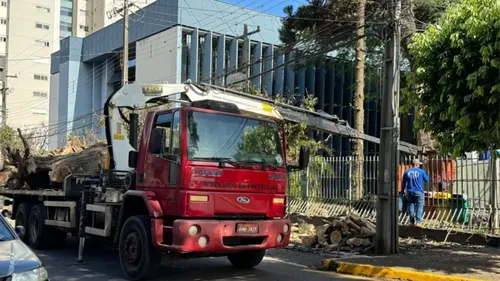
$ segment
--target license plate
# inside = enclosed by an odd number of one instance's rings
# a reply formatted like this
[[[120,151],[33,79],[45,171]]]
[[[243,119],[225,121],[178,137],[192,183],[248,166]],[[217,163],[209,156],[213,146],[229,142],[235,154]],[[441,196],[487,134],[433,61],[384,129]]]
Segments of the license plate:
[[[258,232],[258,224],[252,223],[240,223],[236,225],[236,232],[239,234],[257,234]]]

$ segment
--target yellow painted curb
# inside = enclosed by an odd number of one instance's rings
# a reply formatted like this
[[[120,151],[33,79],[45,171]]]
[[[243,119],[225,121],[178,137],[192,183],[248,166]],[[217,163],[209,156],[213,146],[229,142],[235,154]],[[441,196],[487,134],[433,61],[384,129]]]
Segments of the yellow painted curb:
[[[406,280],[413,281],[484,281],[484,280],[438,274],[414,271],[410,270],[395,268],[376,266],[343,262],[335,259],[326,259],[322,261],[322,269],[325,270],[336,271],[337,273],[341,273],[365,276],[374,277]]]

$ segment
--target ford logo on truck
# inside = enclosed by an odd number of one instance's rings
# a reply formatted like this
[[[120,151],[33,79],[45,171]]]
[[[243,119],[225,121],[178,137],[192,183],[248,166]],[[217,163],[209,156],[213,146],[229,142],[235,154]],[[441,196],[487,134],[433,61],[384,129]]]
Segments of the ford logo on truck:
[[[237,200],[238,202],[244,204],[248,204],[250,201],[251,200],[247,197],[246,197],[240,196],[242,197],[238,197]]]

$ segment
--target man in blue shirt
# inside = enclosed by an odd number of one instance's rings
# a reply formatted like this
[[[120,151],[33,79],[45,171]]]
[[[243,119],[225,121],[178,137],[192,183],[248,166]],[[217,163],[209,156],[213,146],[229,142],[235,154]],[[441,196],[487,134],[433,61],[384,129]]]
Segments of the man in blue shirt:
[[[402,182],[402,192],[406,194],[408,205],[408,210],[411,224],[416,226],[420,226],[422,220],[424,208],[424,182],[429,182],[429,178],[425,171],[420,168],[421,163],[419,159],[414,159],[412,168],[406,170],[403,175]],[[416,208],[416,214],[414,213]]]

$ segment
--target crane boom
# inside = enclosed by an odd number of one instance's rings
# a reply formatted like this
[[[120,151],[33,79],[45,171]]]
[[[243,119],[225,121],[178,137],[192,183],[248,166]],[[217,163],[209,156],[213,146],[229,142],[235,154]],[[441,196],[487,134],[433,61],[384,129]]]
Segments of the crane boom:
[[[328,114],[323,112],[316,112],[299,107],[286,104],[279,103],[271,99],[255,96],[240,92],[217,86],[203,83],[203,86],[211,88],[236,95],[242,98],[246,98],[252,100],[257,100],[261,102],[272,104],[279,113],[280,116],[283,120],[295,123],[306,122],[307,126],[315,130],[330,134],[343,136],[350,138],[359,138],[374,143],[380,144],[380,139],[366,134],[360,134],[345,121],[338,118],[337,116]],[[405,153],[416,155],[423,150],[422,148],[416,145],[404,142],[400,142],[399,146],[399,150]]]
[[[350,138],[358,138],[375,143],[381,143],[378,138],[357,132],[346,122],[333,115],[322,112],[311,111],[299,107],[281,103],[259,96],[255,96],[225,88],[207,84],[196,85],[189,81],[179,84],[166,84],[144,85],[133,83],[125,85],[109,97],[105,105],[106,136],[109,147],[109,151],[112,168],[125,171],[132,170],[128,165],[128,156],[130,151],[136,150],[131,143],[128,136],[124,132],[124,123],[130,122],[122,115],[121,109],[137,110],[142,108],[149,103],[156,103],[156,104],[177,102],[190,103],[203,100],[210,100],[227,102],[235,104],[242,112],[272,119],[297,123],[306,122],[307,126],[313,129],[333,135],[338,135]],[[409,154],[418,154],[422,149],[417,146],[400,141],[399,150]]]

